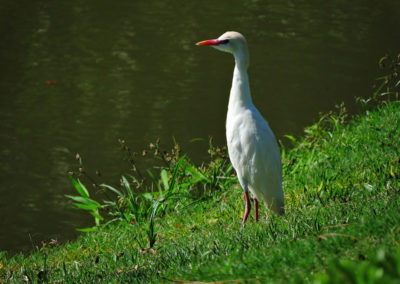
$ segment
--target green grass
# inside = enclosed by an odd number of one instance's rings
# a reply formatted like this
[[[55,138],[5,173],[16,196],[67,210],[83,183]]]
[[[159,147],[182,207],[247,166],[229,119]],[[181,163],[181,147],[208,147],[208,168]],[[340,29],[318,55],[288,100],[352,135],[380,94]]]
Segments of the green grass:
[[[24,280],[36,282],[126,282],[211,281],[227,281],[273,283],[308,282],[323,283],[399,283],[400,279],[400,221],[400,103],[396,101],[384,104],[374,110],[354,118],[348,123],[343,122],[344,115],[325,114],[317,124],[307,129],[307,136],[295,143],[293,149],[283,151],[284,188],[286,200],[286,215],[278,217],[268,213],[263,206],[260,216],[265,216],[256,224],[251,217],[244,228],[241,224],[244,205],[241,189],[234,178],[225,177],[231,182],[230,188],[208,187],[206,191],[191,199],[173,200],[163,214],[159,213],[153,220],[156,240],[151,250],[148,244],[148,215],[140,221],[128,223],[119,221],[106,226],[99,226],[97,231],[83,234],[77,241],[61,245],[48,244],[26,256],[20,254],[12,256],[2,253],[0,260],[0,281],[19,283]],[[196,178],[195,187],[186,187],[187,192],[208,184],[209,180]],[[204,177],[211,177],[216,165],[212,163],[208,167],[202,166]],[[181,179],[194,179],[190,171],[182,169]],[[167,186],[172,177],[163,175],[160,179]],[[156,199],[162,196],[160,192],[154,195]]]
[[[42,282],[81,283],[97,282],[116,283],[150,283],[169,282],[182,283],[203,282],[228,283],[400,283],[400,104],[398,100],[400,55],[396,58],[382,57],[378,64],[387,66],[389,74],[378,78],[376,90],[371,99],[359,101],[366,106],[383,98],[395,97],[395,101],[381,101],[377,107],[347,121],[345,108],[341,105],[338,111],[323,115],[318,122],[305,129],[305,136],[299,140],[287,135],[294,145],[290,150],[282,146],[283,182],[287,213],[279,218],[262,207],[259,222],[255,224],[251,216],[245,226],[240,226],[244,208],[243,194],[226,155],[226,149],[214,147],[210,141],[210,162],[195,166],[186,155],[182,156],[178,144],[169,152],[161,151],[158,141],[147,150],[158,160],[157,168],[148,171],[149,181],[137,167],[137,156],[120,139],[121,147],[130,163],[131,173],[122,178],[119,186],[100,184],[86,173],[79,155],[79,171],[70,177],[78,195],[67,197],[73,200],[74,207],[93,215],[94,227],[79,229],[85,232],[78,240],[60,245],[56,241],[45,244],[28,255],[0,253],[0,283]],[[84,181],[94,184],[103,191],[108,200],[101,202],[92,199]]]

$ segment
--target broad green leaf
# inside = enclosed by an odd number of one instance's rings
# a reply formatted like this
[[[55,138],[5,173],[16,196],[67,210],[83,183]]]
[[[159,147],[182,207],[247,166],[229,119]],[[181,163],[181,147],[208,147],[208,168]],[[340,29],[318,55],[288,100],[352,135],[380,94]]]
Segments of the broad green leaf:
[[[95,210],[99,208],[100,207],[94,204],[87,204],[77,203],[73,203],[74,206],[79,209],[88,211]]]
[[[161,192],[161,188],[157,178],[150,170],[147,170],[147,171],[149,175],[153,180],[157,187],[160,192]]]
[[[154,199],[153,195],[150,193],[146,193],[142,194],[142,195],[145,199],[150,201]]]
[[[91,215],[97,219],[101,220],[105,220],[104,219],[99,213],[98,210],[94,210],[90,212]]]
[[[79,179],[77,180],[74,178],[69,174],[68,175],[75,188],[80,195],[84,197],[89,197],[89,193],[85,186],[81,183]]]
[[[169,187],[169,192],[174,189],[175,185],[176,177],[179,169],[181,165],[186,157],[186,155],[183,155],[177,162],[174,169],[171,180]]]
[[[121,193],[123,192],[121,192],[115,188],[109,185],[105,184],[101,184],[100,186],[108,189],[112,191],[118,195],[122,197],[125,196]]]
[[[290,135],[284,135],[284,137],[288,138],[290,140],[294,143],[296,142],[296,138],[294,136]]]
[[[161,172],[161,177],[163,184],[165,190],[168,190],[169,188],[168,175],[166,170],[164,168]]]
[[[91,232],[98,231],[98,227],[94,226],[95,227],[83,228],[78,228],[75,230],[82,232]]]
[[[83,204],[91,205],[91,204],[99,206],[101,205],[96,201],[92,199],[80,196],[76,196],[66,195],[65,196],[77,202],[79,202]]]
[[[130,196],[132,193],[132,189],[131,191],[130,185],[127,179],[123,176],[122,175],[122,180],[126,191]]]
[[[387,56],[382,56],[384,57],[381,57],[378,64],[380,65],[378,66],[381,66],[383,62],[387,59]]]
[[[232,164],[230,163],[225,172],[224,173],[225,176],[229,176],[229,175],[233,168]]]
[[[187,163],[185,163],[185,171],[189,173],[194,177],[196,178],[196,182],[202,180],[206,182],[210,182],[210,180],[197,169]]]

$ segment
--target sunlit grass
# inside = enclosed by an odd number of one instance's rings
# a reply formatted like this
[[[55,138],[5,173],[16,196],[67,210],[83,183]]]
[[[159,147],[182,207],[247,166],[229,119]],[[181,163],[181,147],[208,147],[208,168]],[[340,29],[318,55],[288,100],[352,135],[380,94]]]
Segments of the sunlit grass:
[[[116,186],[100,185],[96,187],[114,194],[106,201],[92,201],[88,190],[79,179],[93,181],[84,175],[84,169],[74,175],[73,182],[79,198],[74,197],[75,206],[86,211],[94,217],[96,231],[83,234],[78,240],[67,244],[47,243],[27,256],[0,254],[0,281],[19,283],[23,281],[46,282],[84,283],[98,281],[115,283],[136,282],[145,283],[206,281],[272,283],[314,282],[319,283],[398,283],[400,276],[400,146],[400,102],[396,100],[384,102],[356,117],[348,119],[344,106],[339,106],[338,110],[324,115],[313,125],[307,128],[305,136],[299,139],[289,136],[293,144],[292,149],[282,148],[283,177],[286,206],[286,215],[277,217],[262,206],[258,224],[250,217],[245,227],[241,226],[244,204],[242,193],[223,149],[210,146],[210,162],[197,166],[186,156],[181,154],[177,143],[170,152],[161,151],[157,142],[147,152],[157,157],[162,164],[148,172],[149,180],[145,181],[145,173],[137,170],[134,155],[124,143],[120,143],[134,170]]]
[[[163,215],[160,210],[151,220],[151,214],[137,215],[128,218],[126,223],[120,220],[106,227],[100,226],[98,231],[84,234],[78,241],[59,246],[49,244],[26,257],[19,255],[9,257],[2,255],[0,263],[0,274],[3,280],[18,282],[28,279],[39,281],[91,282],[97,280],[123,282],[153,282],[173,280],[199,280],[206,281],[231,280],[269,282],[292,282],[317,280],[326,283],[333,280],[346,281],[375,277],[378,284],[383,279],[398,279],[400,260],[399,252],[400,218],[400,150],[396,141],[400,141],[400,102],[390,102],[349,122],[320,129],[317,136],[308,136],[297,142],[292,150],[287,150],[283,160],[284,186],[287,203],[286,216],[277,217],[262,208],[261,221],[255,224],[251,218],[243,229],[240,222],[244,207],[241,188],[234,183],[227,188],[213,188],[209,180],[215,168],[210,168],[200,172],[205,178],[189,173],[196,167],[183,157],[181,161],[179,178],[175,177],[176,185],[171,185],[174,170],[161,174],[158,179],[165,198],[167,190],[178,185],[178,180],[187,179],[197,181],[203,186],[208,184],[207,192],[192,199],[171,200]],[[149,244],[149,221],[154,225],[153,237],[155,241]],[[157,190],[153,200],[160,201],[162,194]],[[154,211],[154,204],[149,202],[147,210]],[[185,189],[186,194],[195,187],[195,183]],[[122,199],[120,206],[128,203]],[[191,169],[185,169],[184,163]]]

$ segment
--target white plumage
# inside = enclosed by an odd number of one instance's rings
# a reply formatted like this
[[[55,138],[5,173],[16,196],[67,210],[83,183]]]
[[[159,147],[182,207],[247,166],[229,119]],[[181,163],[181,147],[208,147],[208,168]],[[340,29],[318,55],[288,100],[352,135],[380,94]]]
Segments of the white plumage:
[[[237,32],[226,32],[217,39],[208,40],[197,43],[197,45],[208,45],[220,50],[233,54],[235,59],[235,66],[230,94],[226,124],[226,133],[229,156],[245,194],[246,206],[242,224],[246,222],[251,207],[248,195],[249,190],[252,194],[255,206],[255,221],[258,221],[258,200],[263,200],[266,205],[276,213],[280,215],[284,213],[284,199],[281,180],[282,174],[280,154],[278,144],[272,131],[252,102],[247,71],[249,64],[249,60],[247,44],[244,36]]]

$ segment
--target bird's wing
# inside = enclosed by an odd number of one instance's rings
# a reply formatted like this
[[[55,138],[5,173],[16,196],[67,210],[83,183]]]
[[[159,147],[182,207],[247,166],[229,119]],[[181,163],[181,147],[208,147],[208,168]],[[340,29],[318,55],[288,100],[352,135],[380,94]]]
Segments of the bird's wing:
[[[258,111],[252,111],[256,131],[254,134],[254,140],[253,144],[255,145],[254,162],[254,169],[257,169],[257,172],[252,174],[254,179],[253,183],[256,191],[268,192],[269,195],[280,195],[281,187],[281,179],[282,173],[280,151],[275,136],[267,123]]]
[[[240,177],[248,182],[249,186],[255,189],[251,190],[258,195],[256,191],[279,188],[281,181],[281,165],[279,149],[274,135],[266,122],[256,108],[254,107],[243,111],[237,115],[227,123],[227,138],[229,154],[232,164]]]

